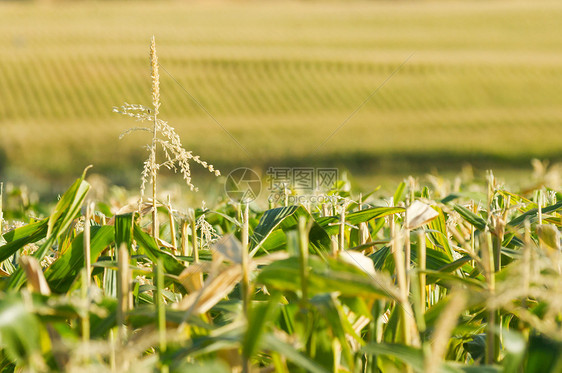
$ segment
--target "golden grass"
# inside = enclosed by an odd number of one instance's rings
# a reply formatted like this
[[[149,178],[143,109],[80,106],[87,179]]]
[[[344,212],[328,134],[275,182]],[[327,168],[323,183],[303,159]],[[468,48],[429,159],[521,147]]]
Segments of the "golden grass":
[[[0,146],[12,167],[40,174],[64,173],[82,169],[85,164],[73,165],[81,159],[91,159],[97,167],[109,167],[115,158],[140,153],[135,140],[118,143],[116,138],[127,125],[111,115],[111,107],[122,102],[149,102],[145,49],[146,40],[153,32],[158,39],[161,64],[251,153],[250,161],[225,132],[211,120],[167,74],[160,70],[161,90],[167,99],[161,113],[175,124],[187,147],[222,165],[305,157],[332,133],[349,115],[410,53],[416,52],[412,60],[317,153],[322,157],[352,152],[375,156],[390,152],[438,153],[477,154],[519,158],[524,154],[546,157],[560,154],[562,111],[559,106],[562,63],[561,3],[554,1],[433,2],[415,3],[359,2],[286,3],[228,2],[55,3],[51,5],[0,3],[0,45],[4,51],[0,74],[0,124],[2,132]]]

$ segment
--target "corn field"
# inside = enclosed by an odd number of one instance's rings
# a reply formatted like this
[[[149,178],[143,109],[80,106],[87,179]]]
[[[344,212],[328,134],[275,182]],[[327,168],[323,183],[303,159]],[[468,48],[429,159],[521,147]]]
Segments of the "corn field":
[[[399,185],[394,196],[354,195],[341,183],[333,193],[338,202],[321,206],[273,206],[265,212],[226,200],[210,208],[180,211],[158,202],[159,232],[152,232],[151,202],[122,206],[117,211],[102,201],[85,203],[89,185],[81,176],[59,200],[48,217],[27,218],[15,228],[4,226],[0,249],[2,294],[0,303],[1,363],[3,370],[50,371],[162,371],[391,372],[400,371],[433,372],[493,371],[512,372],[558,372],[561,368],[562,263],[559,232],[562,205],[560,193],[544,187],[517,193],[505,189],[490,174],[486,182],[461,185],[456,192],[441,196],[439,189],[419,188],[412,179]],[[6,219],[16,213],[6,210]]]
[[[192,173],[197,167],[219,177],[221,171],[186,147],[165,113],[166,97],[161,78],[165,70],[158,60],[154,35],[150,47],[151,104],[113,103],[113,112],[137,121],[121,135],[147,136],[139,190],[129,195],[114,187],[105,199],[97,198],[87,177],[90,167],[51,205],[37,203],[27,188],[0,183],[0,368],[8,372],[106,372],[382,372],[562,372],[562,279],[560,166],[534,160],[535,173],[519,188],[508,188],[489,171],[484,179],[460,177],[448,181],[431,175],[429,186],[412,177],[405,178],[390,195],[374,186],[366,193],[354,189],[345,179],[337,180],[313,202],[284,184],[280,200],[269,200],[268,209],[249,199],[234,200],[227,187],[211,206],[180,208],[181,201],[173,201],[162,184],[161,171],[178,173],[179,184],[196,193],[198,182]]]

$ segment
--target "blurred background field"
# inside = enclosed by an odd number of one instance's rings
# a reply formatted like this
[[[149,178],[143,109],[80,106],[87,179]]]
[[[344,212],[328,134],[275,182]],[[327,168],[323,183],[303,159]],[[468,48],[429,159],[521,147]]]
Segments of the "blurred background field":
[[[161,69],[162,118],[176,128],[187,147],[226,172],[241,165],[264,170],[270,166],[328,166],[348,169],[359,178],[392,175],[422,174],[434,169],[455,172],[469,162],[479,169],[530,170],[530,158],[562,159],[562,1],[295,2],[135,2],[129,1],[69,2],[0,2],[0,178],[6,181],[44,183],[52,190],[64,187],[91,163],[95,172],[126,186],[137,186],[147,139],[141,132],[119,141],[119,134],[136,124],[111,111],[124,102],[150,105],[149,37],[156,35]],[[389,81],[352,116],[363,101],[392,75]],[[219,125],[189,96],[191,95],[215,118]]]

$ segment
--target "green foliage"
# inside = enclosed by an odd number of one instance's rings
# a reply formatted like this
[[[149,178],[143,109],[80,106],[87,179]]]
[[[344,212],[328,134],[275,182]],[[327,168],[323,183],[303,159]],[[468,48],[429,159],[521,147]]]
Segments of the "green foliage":
[[[18,250],[24,247],[25,245],[36,242],[42,239],[46,236],[48,228],[47,223],[49,222],[45,219],[40,221],[17,228],[4,234],[3,238],[6,243],[0,247],[0,261],[4,261],[11,256]]]
[[[26,367],[32,369],[42,368],[41,334],[44,326],[40,323],[36,315],[26,308],[22,299],[13,294],[4,294],[0,300],[0,326],[1,344],[6,358],[19,366]]]
[[[81,206],[90,187],[88,183],[84,180],[87,168],[80,178],[65,192],[56,205],[52,214],[47,221],[46,240],[39,247],[33,255],[40,262],[52,247],[58,240],[59,244],[65,240],[65,236],[69,237],[68,229],[80,212]],[[13,249],[17,247],[15,243],[16,241],[20,249],[25,244],[36,241],[42,237],[42,225],[38,225],[30,236],[34,237],[30,240],[24,238],[16,240],[10,248],[10,243],[7,244],[8,248],[7,253],[11,253]],[[22,270],[20,266],[10,278],[9,288],[17,289],[24,283]],[[21,232],[11,237],[14,238],[22,234]],[[1,252],[3,247],[0,247]]]
[[[349,250],[334,249],[333,241],[338,241],[340,216],[327,216],[301,206],[274,207],[265,211],[249,209],[248,307],[243,306],[241,258],[243,247],[236,239],[244,224],[239,222],[238,207],[222,203],[205,213],[210,224],[223,235],[231,234],[229,244],[208,242],[198,229],[184,236],[172,231],[169,220],[162,219],[161,231],[176,235],[188,245],[187,256],[160,237],[157,241],[145,228],[150,215],[132,213],[100,218],[98,212],[90,222],[90,259],[94,268],[89,289],[83,274],[85,237],[82,226],[81,208],[88,186],[80,177],[55,205],[50,216],[4,233],[1,249],[4,293],[0,294],[0,367],[7,369],[66,371],[98,365],[132,369],[131,361],[143,369],[168,369],[175,371],[217,371],[255,366],[280,372],[378,371],[493,372],[558,372],[561,365],[562,310],[556,296],[562,291],[558,247],[560,208],[557,195],[550,193],[541,211],[543,223],[539,225],[533,192],[514,193],[496,187],[489,198],[496,210],[472,212],[473,201],[461,189],[477,188],[479,184],[460,185],[455,197],[432,202],[430,188],[418,192],[401,185],[397,195],[414,195],[437,212],[434,218],[412,232],[404,228],[405,208],[378,206],[385,194],[372,194],[359,210],[352,191],[337,194],[347,208],[343,239],[345,248],[360,243]],[[494,245],[500,245],[505,258],[498,267],[487,265],[485,236],[494,233]],[[364,242],[351,233],[364,223],[369,234]],[[409,246],[410,262],[405,272],[396,249],[404,255]],[[467,299],[456,313],[450,314],[460,293]],[[35,258],[43,264],[25,259],[32,244]],[[502,342],[490,347],[487,332]],[[495,239],[503,229],[509,233],[502,243]],[[123,245],[128,248],[125,260],[116,250]],[[158,263],[162,281],[156,281],[153,271]],[[198,254],[193,255],[193,233]],[[419,253],[425,253],[423,268]],[[399,280],[402,272],[407,282]]]
[[[80,233],[73,241],[71,247],[45,271],[45,277],[50,287],[53,292],[63,294],[67,292],[72,284],[79,274],[80,270],[84,267],[85,263],[83,246],[84,242],[84,234]],[[90,258],[92,263],[96,262],[103,251],[108,247],[115,242],[113,238],[114,234],[114,228],[108,225],[100,227],[92,227],[91,231],[90,252]]]

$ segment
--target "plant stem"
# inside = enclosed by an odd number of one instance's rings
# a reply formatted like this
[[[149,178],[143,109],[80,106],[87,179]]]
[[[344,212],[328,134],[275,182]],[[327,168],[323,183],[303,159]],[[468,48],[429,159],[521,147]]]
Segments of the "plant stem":
[[[158,217],[156,197],[157,191],[157,173],[156,166],[157,168],[156,158],[157,136],[157,114],[156,109],[154,114],[153,131],[153,136],[151,146],[151,153],[150,157],[151,167],[151,173],[152,195],[152,226],[153,236],[156,242],[159,235],[159,230]]]
[[[91,235],[90,237],[91,231],[90,222],[94,208],[94,203],[87,204],[84,226],[83,244],[85,264],[86,275],[87,275],[86,279],[87,287],[89,287],[91,282],[90,276],[91,274],[91,250],[90,245]]]
[[[166,330],[166,314],[164,302],[163,298],[164,280],[164,276],[162,259],[158,258],[157,260],[155,273],[156,277],[156,295],[154,300],[157,313],[160,357],[162,360],[162,357],[165,353],[167,349]],[[169,368],[168,366],[160,361],[161,365],[161,372],[168,372]]]
[[[345,202],[344,202],[341,207],[340,219],[339,230],[339,242],[338,249],[341,254],[344,251],[345,245],[345,232],[346,206]]]
[[[405,307],[403,305],[407,302],[408,296],[406,285],[406,281],[403,250],[401,236],[402,232],[400,232],[398,227],[394,223],[391,232],[392,237],[391,240],[393,256],[394,256],[396,276],[400,293],[400,299],[402,314],[402,330],[404,342],[406,345],[410,345],[410,319]]]
[[[524,235],[523,258],[523,279],[525,294],[527,294],[529,290],[530,277],[531,269],[531,230],[530,221],[526,218],[524,225]]]
[[[407,207],[404,213],[404,236],[405,250],[404,255],[405,257],[404,261],[405,269],[405,282],[406,280],[405,288],[406,294],[409,294],[410,284],[410,277],[409,270],[410,272],[411,250],[410,230],[408,227],[409,221],[408,223]]]
[[[331,238],[330,244],[332,257],[336,257],[338,252],[338,237],[335,235],[330,236],[330,240]]]
[[[243,311],[246,316],[248,311],[249,305],[249,258],[248,252],[249,234],[249,208],[247,203],[243,207],[243,218],[241,235],[242,247],[242,287],[242,293]]]
[[[171,239],[171,243],[174,248],[174,254],[177,255],[177,248],[178,250],[177,243],[175,227],[174,219],[173,215],[173,211],[171,203],[171,199],[169,195],[168,194],[167,200],[167,204],[169,220],[170,230]]]
[[[90,330],[89,307],[88,291],[89,285],[87,279],[89,278],[88,273],[86,269],[81,270],[81,295],[82,301],[84,305],[83,315],[81,319],[82,337],[82,341],[84,344],[88,344],[90,337]]]
[[[471,251],[474,256],[476,255],[475,248],[475,229],[473,225],[471,223],[470,227],[470,231],[471,235],[470,234],[471,240]],[[474,200],[471,200],[471,211],[476,214],[478,212],[478,208],[476,204],[475,206]],[[475,268],[475,261],[471,259],[471,266]]]
[[[120,337],[123,342],[125,339],[126,328],[125,325],[125,316],[129,309],[130,288],[129,261],[129,257],[128,250],[125,244],[123,243],[118,250],[117,256],[118,266],[118,302],[117,319],[120,330]]]
[[[242,273],[241,293],[244,317],[246,318],[247,326],[249,329],[249,318],[250,296],[249,264],[249,255],[248,251],[249,247],[249,205],[245,204],[243,207],[243,217],[241,237],[242,245],[241,261]],[[242,369],[243,373],[248,373],[250,370],[250,364],[249,357],[244,353],[242,365]]]
[[[419,271],[420,297],[420,309],[422,313],[421,318],[425,312],[426,306],[426,275],[424,272],[426,268],[426,248],[425,233],[422,231],[418,231],[418,267]]]
[[[157,117],[159,112],[160,102],[160,96],[159,87],[160,83],[159,78],[158,63],[158,59],[156,51],[155,39],[153,35],[151,42],[150,53],[152,88],[153,114],[153,135],[151,147],[151,170],[152,192],[152,200],[153,206],[152,216],[153,220],[152,222],[153,236],[155,240],[159,237],[159,229],[156,197],[157,169],[156,155],[157,145],[158,121]]]
[[[485,234],[484,241],[482,244],[482,257],[484,266],[485,276],[487,282],[489,294],[490,297],[494,297],[495,293],[495,281],[494,268],[495,268],[491,233],[488,230]],[[496,360],[496,356],[499,352],[496,348],[496,311],[492,309],[488,311],[488,317],[486,341],[486,364],[494,364]]]
[[[198,263],[199,261],[199,254],[197,244],[196,223],[195,214],[194,210],[190,209],[189,212],[189,216],[191,228],[191,233],[192,231],[191,238],[192,250],[193,250],[192,254],[193,258],[193,263]]]
[[[196,221],[195,212],[193,209],[188,209],[188,214],[191,226],[191,230],[192,234],[191,233],[192,253],[193,263],[195,264],[199,263],[199,253],[197,241],[196,225]],[[203,274],[199,272],[198,277],[198,284],[200,288],[203,283]]]
[[[114,330],[113,328],[109,330],[109,339],[111,348],[109,357],[110,369],[111,372],[116,372],[116,346],[115,341]]]
[[[542,207],[543,201],[542,194],[542,190],[540,190],[539,189],[537,198],[538,212],[538,224],[539,226],[542,225],[543,218],[542,217]]]
[[[157,213],[156,190],[156,184],[157,180],[156,171],[154,171],[152,177],[152,201],[153,205],[152,212],[152,224],[153,236],[156,242],[159,235],[158,212]]]
[[[362,245],[368,242],[370,236],[369,233],[368,224],[365,222],[361,222],[359,225],[359,245]],[[360,194],[359,199],[359,203],[358,210],[361,211],[362,209],[363,200],[363,196],[364,195]]]
[[[303,215],[299,219],[299,245],[300,251],[299,262],[300,266],[301,286],[301,307],[305,308],[308,301],[308,238],[308,234],[306,224],[306,219]]]
[[[182,238],[181,245],[181,251],[183,256],[187,256],[189,255],[188,242],[188,235],[187,233],[188,223],[186,220],[182,221],[181,230],[181,240]],[[187,260],[185,263],[188,264]]]

